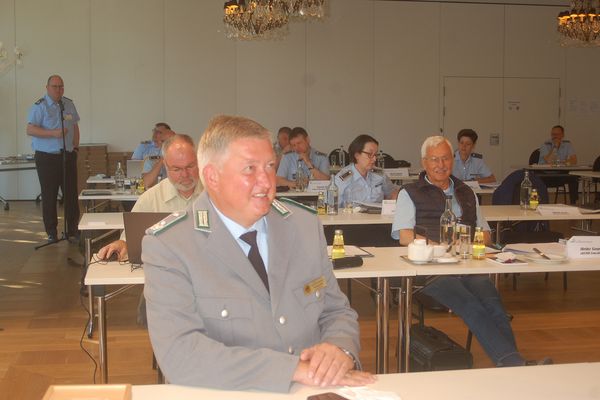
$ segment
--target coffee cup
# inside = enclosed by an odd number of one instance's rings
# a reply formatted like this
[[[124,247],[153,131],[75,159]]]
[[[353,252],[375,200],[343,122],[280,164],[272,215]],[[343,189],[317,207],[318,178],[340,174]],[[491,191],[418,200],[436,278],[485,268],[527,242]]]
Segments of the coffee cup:
[[[434,245],[433,248],[433,256],[434,258],[438,258],[443,257],[446,253],[447,246],[443,245]]]

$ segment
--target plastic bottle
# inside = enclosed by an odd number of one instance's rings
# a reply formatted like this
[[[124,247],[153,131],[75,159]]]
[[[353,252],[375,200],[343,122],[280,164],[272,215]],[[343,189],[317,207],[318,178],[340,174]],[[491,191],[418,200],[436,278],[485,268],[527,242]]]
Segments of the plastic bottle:
[[[529,204],[529,208],[532,210],[536,210],[539,204],[539,195],[536,189],[534,188],[532,188],[530,196]]]
[[[302,160],[298,160],[297,164],[296,179],[295,178],[296,186],[296,191],[297,191],[301,192],[305,190],[306,184],[306,179],[303,167],[303,162]]]
[[[343,231],[339,229],[338,229],[334,231],[334,236],[331,257],[333,259],[341,258],[345,257],[345,251],[344,244]]]
[[[472,251],[472,258],[477,260],[481,260],[485,258],[485,248],[484,237],[483,232],[481,227],[476,227],[476,229],[473,240]]]
[[[124,191],[125,174],[121,166],[121,162],[118,162],[114,177],[115,181],[115,187],[117,191]]]
[[[331,173],[330,183],[327,189],[326,210],[328,215],[338,215],[338,188],[335,182],[335,175]]]
[[[456,215],[452,211],[452,196],[446,194],[446,201],[445,210],[442,214],[440,218],[440,244],[449,246],[453,244],[455,239],[454,234],[457,221]]]
[[[325,215],[326,213],[326,206],[325,195],[323,191],[319,191],[317,201],[317,214],[320,215]]]
[[[525,170],[524,178],[520,186],[520,205],[521,209],[529,209],[529,202],[531,194],[532,188],[532,184],[529,178],[529,171]]]

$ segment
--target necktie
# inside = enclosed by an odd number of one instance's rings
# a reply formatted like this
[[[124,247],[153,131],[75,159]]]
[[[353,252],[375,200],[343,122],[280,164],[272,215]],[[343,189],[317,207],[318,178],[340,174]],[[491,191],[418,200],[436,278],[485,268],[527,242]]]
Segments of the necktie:
[[[248,258],[257,273],[261,279],[268,292],[269,290],[268,278],[262,257],[260,255],[256,241],[257,231],[253,230],[245,233],[240,236],[242,240],[251,246],[250,250],[248,254]]]

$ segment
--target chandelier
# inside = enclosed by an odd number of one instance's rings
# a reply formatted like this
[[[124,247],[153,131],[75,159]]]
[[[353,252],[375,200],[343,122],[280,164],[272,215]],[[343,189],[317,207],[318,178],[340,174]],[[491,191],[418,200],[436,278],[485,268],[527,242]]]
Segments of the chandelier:
[[[567,45],[571,44],[581,46],[600,46],[600,0],[571,0],[571,8],[570,10],[559,13],[557,30],[562,36],[562,44]]]
[[[289,18],[302,19],[321,19],[324,15],[324,0],[231,0],[224,3],[224,12],[223,21],[226,29],[225,34],[229,38],[248,40],[253,39],[268,39],[279,38],[287,33]]]

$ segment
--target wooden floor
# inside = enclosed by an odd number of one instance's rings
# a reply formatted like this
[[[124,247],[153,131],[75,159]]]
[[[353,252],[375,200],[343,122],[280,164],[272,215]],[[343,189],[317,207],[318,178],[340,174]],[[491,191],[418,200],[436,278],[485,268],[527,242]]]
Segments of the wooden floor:
[[[39,399],[50,383],[90,383],[94,381],[94,362],[81,350],[79,345],[87,319],[87,313],[80,301],[79,289],[81,253],[78,245],[63,242],[35,251],[33,246],[45,240],[41,218],[41,208],[32,202],[11,202],[11,211],[1,211],[0,227],[0,399]],[[570,273],[568,291],[562,292],[562,275],[553,273],[546,283],[542,274],[525,274],[518,277],[518,291],[512,290],[512,279],[501,277],[501,292],[508,311],[514,315],[513,326],[520,349],[527,358],[535,360],[549,355],[557,363],[600,361],[600,273]],[[137,326],[135,321],[137,303],[141,288],[136,288],[110,301],[108,305],[109,325],[109,371],[111,382],[129,382],[135,384],[155,383],[156,375],[151,366],[151,350],[146,330]],[[359,313],[363,347],[361,358],[366,369],[374,372],[374,305],[367,291],[354,283],[352,303]],[[428,312],[427,323],[445,331],[457,341],[464,343],[467,331],[462,322],[452,314]],[[475,341],[473,351],[476,368],[490,367],[491,363]],[[82,344],[95,358],[98,344],[86,337]],[[567,222],[553,227],[571,235]],[[392,331],[396,326],[395,309],[392,309]],[[392,333],[392,349],[397,337]]]

